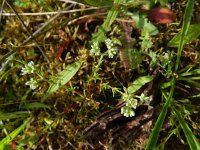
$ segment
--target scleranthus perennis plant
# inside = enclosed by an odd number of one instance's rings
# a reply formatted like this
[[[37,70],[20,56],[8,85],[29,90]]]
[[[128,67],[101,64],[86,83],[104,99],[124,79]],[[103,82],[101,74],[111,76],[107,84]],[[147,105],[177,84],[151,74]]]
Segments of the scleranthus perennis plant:
[[[107,47],[108,51],[106,52],[108,52],[108,56],[109,58],[113,58],[115,54],[116,56],[117,52],[117,49],[114,42],[110,39],[109,38],[105,40],[105,43]]]
[[[98,56],[101,54],[99,44],[98,42],[94,42],[91,46],[91,51],[90,49],[91,54],[95,54],[93,55]]]
[[[121,109],[121,114],[122,114],[127,117],[130,117],[135,116],[135,113],[133,109],[136,109],[138,101],[137,103],[137,99],[136,99],[131,95],[133,94],[128,94],[127,92],[123,94],[122,97],[122,98],[125,102],[126,103],[125,106],[124,105]]]
[[[126,92],[127,93],[123,93],[122,98],[123,101],[124,99],[125,103],[125,107],[124,105],[121,109],[121,114],[122,114],[127,117],[131,117],[135,116],[134,108],[135,109],[136,109],[138,105],[142,104],[148,101],[149,97],[147,96],[143,93],[140,95],[139,96],[137,95],[130,94]]]
[[[21,70],[22,74],[21,72],[22,75],[28,74],[30,74],[34,73],[35,69],[36,71],[36,67],[33,61],[28,62],[30,63],[24,65],[24,68],[23,66]]]
[[[125,106],[121,108],[121,112],[124,116],[129,117],[131,117],[135,115],[135,113],[133,109],[137,109],[136,108],[139,102],[141,105],[141,103],[145,103],[149,98],[143,93],[139,96],[133,94],[138,90],[145,84],[151,82],[153,78],[150,76],[143,76],[138,78],[126,89],[125,88],[125,92],[122,95],[122,100],[126,101],[125,102]],[[139,101],[137,100],[138,98],[139,100]]]
[[[29,87],[33,90],[37,88],[38,87],[38,83],[36,79],[32,78],[31,78],[29,82],[28,80],[25,84],[29,86],[31,86]]]
[[[91,51],[90,51],[92,55],[98,56],[100,55],[104,56],[108,56],[109,58],[113,58],[117,53],[117,45],[121,45],[121,43],[118,39],[114,38],[110,39],[111,38],[107,38],[105,41],[105,44],[107,48],[107,51],[105,53],[101,53],[100,50],[101,50],[100,48],[100,44],[98,42],[94,42],[91,46]]]
[[[30,63],[24,63],[24,67],[21,68],[21,73],[22,75],[31,74],[37,74],[35,75],[39,76],[40,80],[42,78],[43,80],[42,73],[37,69],[37,65],[35,65],[33,61],[28,62]],[[37,88],[38,87],[38,83],[39,79],[35,78],[31,78],[30,80],[25,83],[26,85],[31,86],[29,87],[33,90]]]

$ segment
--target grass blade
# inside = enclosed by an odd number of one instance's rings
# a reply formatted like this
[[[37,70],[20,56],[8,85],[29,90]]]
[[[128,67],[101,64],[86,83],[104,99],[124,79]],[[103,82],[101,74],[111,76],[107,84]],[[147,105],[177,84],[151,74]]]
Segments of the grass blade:
[[[181,74],[182,77],[187,76],[195,75],[199,75],[200,73],[200,69],[196,69],[188,72],[185,72]]]
[[[26,104],[23,106],[22,107],[22,108],[27,109],[39,109],[43,108],[51,110],[49,109],[51,109],[50,106],[47,105],[43,103],[35,102],[34,103],[30,103]]]
[[[64,85],[69,81],[71,80],[71,79],[77,72],[81,66],[82,64],[82,62],[75,62],[75,63],[68,65],[63,71],[58,74],[58,77],[57,81],[54,82],[50,84],[49,88],[47,92],[43,97],[41,101],[43,102],[52,94],[57,91],[60,87]]]
[[[4,120],[18,118],[25,118],[29,116],[30,114],[30,112],[26,111],[18,111],[16,112],[2,113],[0,113],[0,120]]]
[[[183,19],[183,24],[182,26],[180,39],[179,44],[177,55],[176,65],[175,66],[175,72],[177,72],[180,61],[181,55],[183,48],[185,42],[184,41],[185,36],[187,36],[188,31],[190,24],[191,17],[193,12],[193,8],[195,0],[188,0],[186,8]]]
[[[28,118],[23,124],[10,133],[10,134],[0,141],[0,150],[3,150],[5,146],[9,144],[21,131],[25,128],[30,121],[32,119]]]
[[[197,140],[195,136],[192,132],[191,130],[184,119],[182,117],[178,111],[174,109],[175,111],[176,118],[177,118],[185,135],[189,144],[191,150],[198,150],[200,149],[200,145]]]
[[[167,113],[168,107],[170,106],[173,99],[173,96],[172,98],[174,91],[175,85],[175,81],[173,78],[173,83],[171,88],[170,93],[164,106],[157,120],[152,132],[151,133],[147,143],[146,150],[151,150],[155,148],[159,135],[161,129]]]

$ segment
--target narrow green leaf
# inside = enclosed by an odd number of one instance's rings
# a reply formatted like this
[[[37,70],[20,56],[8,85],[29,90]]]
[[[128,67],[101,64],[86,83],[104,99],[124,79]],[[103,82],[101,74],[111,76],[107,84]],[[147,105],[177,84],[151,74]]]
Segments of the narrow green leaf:
[[[193,84],[193,86],[197,86],[195,87],[200,88],[199,80],[199,76],[198,78],[198,81],[195,81],[195,79],[189,78],[181,78],[178,80],[182,80],[187,82]],[[194,76],[194,78],[195,78],[195,77]]]
[[[151,76],[144,76],[137,78],[128,88],[128,92],[129,94],[133,94],[134,93],[138,90],[145,84],[151,81],[152,81],[153,77]]]
[[[200,98],[200,93],[195,95],[189,97],[189,98]],[[200,99],[199,99],[199,100],[200,100]]]
[[[193,13],[193,9],[195,0],[188,0],[185,11],[183,19],[183,24],[182,26],[180,39],[178,49],[176,63],[175,68],[175,72],[177,72],[179,66],[181,55],[183,49],[184,43],[184,39],[188,32],[188,31],[190,24],[191,17]]]
[[[29,103],[23,106],[22,107],[22,108],[27,109],[35,109],[46,108],[50,110],[51,108],[47,105],[43,103],[35,102],[33,103]]]
[[[184,37],[184,44],[190,43],[191,42],[196,39],[200,36],[200,24],[192,24],[191,26],[190,24],[188,31]],[[181,33],[180,31],[177,35],[176,33],[176,37],[175,35],[174,37],[168,44],[169,46],[174,47],[178,47],[179,45],[179,44],[181,37]]]
[[[5,146],[9,144],[21,131],[25,128],[30,121],[32,119],[28,118],[23,124],[10,133],[10,134],[0,141],[0,150],[3,150]]]
[[[178,120],[185,135],[189,144],[191,150],[200,150],[200,145],[197,140],[195,136],[192,132],[185,120],[183,119],[180,113],[176,110],[175,109],[175,113],[176,117]]]
[[[151,133],[147,143],[147,145],[145,149],[146,150],[151,150],[155,149],[155,148],[159,135],[161,129],[164,121],[167,114],[168,107],[170,106],[172,101],[173,101],[173,96],[175,85],[174,87],[175,83],[175,81],[173,78],[173,84],[171,88],[169,96],[168,96],[165,104],[164,105],[163,109],[162,109],[160,114],[157,120],[152,132]]]
[[[82,62],[76,62],[74,63],[69,65],[62,71],[58,74],[58,79],[52,83],[51,83],[47,92],[43,97],[41,101],[43,102],[52,94],[57,91],[60,87],[64,85],[69,81],[70,81],[73,76],[77,73],[82,64]]]
[[[0,113],[0,120],[4,120],[18,118],[25,118],[29,116],[30,114],[30,112],[26,111],[18,111],[16,112],[2,113]]]
[[[132,69],[136,69],[142,62],[142,56],[141,51],[139,51],[136,49],[130,48],[130,45],[126,44],[127,48],[124,47],[123,51],[121,51],[121,57],[123,62],[126,67]]]
[[[200,69],[197,69],[190,71],[182,73],[183,74],[179,74],[183,77],[184,76],[199,75],[200,73]]]

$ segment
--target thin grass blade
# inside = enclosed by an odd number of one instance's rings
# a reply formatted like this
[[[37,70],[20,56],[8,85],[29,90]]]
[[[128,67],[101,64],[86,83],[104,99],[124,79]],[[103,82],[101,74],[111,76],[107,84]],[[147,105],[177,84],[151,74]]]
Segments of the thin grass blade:
[[[22,130],[26,127],[29,122],[30,122],[31,118],[28,118],[23,124],[10,133],[10,134],[0,141],[0,150],[3,150],[5,146],[9,144]]]
[[[160,114],[157,120],[152,132],[151,133],[147,143],[146,150],[153,150],[156,146],[156,145],[159,135],[161,129],[167,113],[168,108],[171,104],[171,103],[173,100],[173,94],[175,86],[174,87],[175,83],[175,80],[173,80],[173,84],[171,88],[170,93],[162,110],[160,113]]]
[[[175,109],[175,113],[176,117],[178,120],[185,135],[189,144],[191,150],[200,150],[200,145],[197,140],[195,136],[192,132],[185,120],[183,119],[180,113],[176,110]]]
[[[21,107],[24,109],[41,109],[42,108],[51,110],[49,109],[51,109],[50,106],[47,105],[43,103],[36,102],[32,103],[29,103]]]
[[[183,24],[182,26],[180,39],[179,44],[177,55],[177,58],[175,68],[175,72],[177,72],[180,61],[181,55],[185,41],[186,40],[184,40],[187,35],[189,29],[191,17],[192,17],[194,4],[195,0],[188,0],[186,7],[186,8],[183,19]]]
[[[183,77],[186,76],[196,75],[199,75],[200,73],[200,69],[196,69],[191,71],[190,71],[182,73],[183,74],[179,74]]]
[[[29,116],[30,116],[30,112],[28,111],[18,111],[16,112],[2,113],[0,111],[0,120],[14,119],[17,118],[25,118]]]

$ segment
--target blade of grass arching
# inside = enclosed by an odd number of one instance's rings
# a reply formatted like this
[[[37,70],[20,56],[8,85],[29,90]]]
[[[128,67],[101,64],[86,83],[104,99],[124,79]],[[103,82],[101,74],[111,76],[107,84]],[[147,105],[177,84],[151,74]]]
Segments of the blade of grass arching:
[[[112,24],[115,20],[118,15],[120,9],[118,7],[119,5],[117,4],[121,4],[125,1],[123,0],[114,0],[113,4],[114,4],[112,8],[110,9],[106,18],[106,19],[103,24],[98,30],[98,32],[94,34],[92,39],[91,43],[97,42],[99,43],[103,42],[106,38],[106,35],[105,34],[109,31],[111,30],[111,26]]]
[[[175,86],[175,80],[173,77],[172,81],[173,80],[169,96],[167,97],[166,98],[166,103],[165,103],[163,108],[158,118],[152,131],[148,140],[147,145],[145,149],[148,150],[153,150],[156,146],[156,145],[159,135],[161,129],[167,113],[168,107],[170,106],[173,99],[173,95]]]
[[[81,66],[82,64],[82,62],[76,62],[74,63],[69,65],[62,71],[58,74],[58,76],[57,80],[50,84],[49,88],[47,92],[43,97],[41,101],[42,102],[43,102],[52,94],[57,91],[60,87],[64,85],[69,81],[71,80],[71,79],[77,72]]]
[[[30,112],[28,111],[18,111],[16,112],[2,113],[0,111],[0,120],[4,120],[18,118],[28,118],[26,117],[30,116]]]
[[[176,117],[178,120],[185,135],[189,144],[191,150],[200,150],[200,145],[197,140],[195,136],[192,132],[185,120],[184,120],[179,112],[175,109],[174,109]]]
[[[9,144],[22,130],[26,127],[29,122],[30,122],[31,118],[28,118],[24,123],[13,131],[3,139],[0,141],[0,150],[3,150],[5,146]]]
[[[43,103],[35,102],[34,103],[30,103],[26,104],[23,106],[21,107],[24,109],[43,109],[41,108],[46,109],[52,110],[51,109],[51,107]]]
[[[175,134],[177,132],[177,128],[180,126],[177,127],[171,131],[170,132],[164,140],[165,141],[163,141],[157,146],[155,150],[159,150],[164,149],[165,143],[169,140],[171,136]],[[162,148],[161,149],[161,147],[162,147]]]
[[[200,93],[195,95],[189,97],[189,98],[200,98]],[[200,99],[199,99],[199,100],[200,100]]]
[[[187,34],[190,24],[191,16],[192,16],[193,8],[195,0],[188,0],[185,11],[183,18],[183,23],[181,31],[181,35],[179,43],[179,45],[178,49],[176,62],[175,67],[175,72],[177,72],[179,66],[181,55],[183,49],[184,43],[184,39]]]
[[[199,75],[200,73],[200,69],[197,69],[190,71],[182,73],[182,74],[179,75],[183,77],[186,76],[195,75]]]
[[[200,88],[199,79],[199,77],[197,77],[198,79],[197,78],[198,81],[193,80],[195,79],[187,78],[182,78],[178,80],[180,80],[185,81],[191,84],[193,84],[193,86],[197,86],[195,87]],[[195,77],[194,76],[194,78],[195,78]]]

